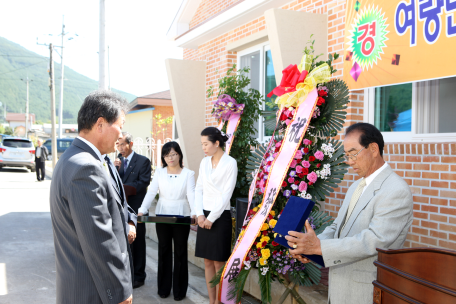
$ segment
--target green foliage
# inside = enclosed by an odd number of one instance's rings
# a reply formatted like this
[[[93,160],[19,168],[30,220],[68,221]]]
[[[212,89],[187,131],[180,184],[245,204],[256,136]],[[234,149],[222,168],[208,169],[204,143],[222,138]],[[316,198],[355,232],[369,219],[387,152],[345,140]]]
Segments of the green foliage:
[[[270,303],[272,302],[271,289],[271,271],[267,271],[265,275],[262,275],[260,268],[259,267],[258,271],[260,291],[261,291],[261,302],[264,303]]]
[[[12,128],[8,126],[6,126],[3,134],[8,135],[13,135],[14,132]]]
[[[236,303],[240,303],[243,293],[244,287],[251,269],[250,267],[247,271],[244,267],[239,273],[237,277],[232,281],[230,283],[228,287],[228,297],[227,295],[228,300],[234,300],[235,298]]]
[[[313,57],[311,68],[310,70],[313,70],[314,68],[326,63],[330,66],[331,70],[331,74],[337,73],[337,69],[332,68],[332,62],[337,60],[339,58],[339,54],[335,53],[333,54],[335,55],[329,54],[328,56],[328,60],[326,61],[318,61],[317,63],[317,59],[323,55],[323,53],[315,56],[315,52],[314,48],[315,40],[312,40],[313,34],[310,36],[310,40],[306,43],[311,45],[310,46],[306,46],[303,52],[304,54],[308,55],[312,55]]]
[[[0,126],[0,134],[4,134],[5,130],[5,129],[1,124]]]
[[[224,269],[223,266],[215,275],[209,283],[210,283],[211,288],[213,288],[215,287],[220,283],[222,274]]]
[[[258,144],[255,136],[256,130],[254,125],[261,113],[260,107],[263,101],[263,97],[260,92],[252,88],[247,89],[250,83],[248,76],[249,68],[245,68],[235,71],[237,65],[235,65],[227,71],[226,75],[218,80],[218,95],[227,94],[234,98],[238,104],[246,104],[237,129],[235,133],[235,137],[229,154],[237,161],[238,173],[236,185],[231,202],[233,206],[237,197],[247,197],[250,184],[247,179],[247,170],[246,168],[251,149]],[[214,88],[210,87],[207,92],[210,99],[215,93]]]
[[[158,136],[161,132],[165,133],[168,127],[173,121],[173,117],[171,116],[163,119],[161,114],[158,114],[154,116],[154,120],[157,126],[156,131],[157,132],[151,132],[154,138],[158,138]]]
[[[337,79],[333,79],[324,85],[329,89],[329,92],[325,106],[324,106],[320,116],[313,123],[313,124],[317,131],[317,135],[327,137],[333,137],[337,135],[337,130],[342,130],[344,121],[345,121],[347,112],[345,110],[349,101],[349,92],[347,84],[343,80]]]
[[[50,102],[49,77],[48,71],[49,58],[34,53],[4,38],[0,37],[0,101],[7,106],[7,112],[25,113],[26,95],[26,83],[21,80],[27,77],[31,80],[29,84],[29,112],[36,114],[36,120],[47,121],[51,119]],[[64,100],[63,119],[63,123],[76,123],[78,111],[84,99],[90,92],[98,89],[98,82],[80,74],[65,66]],[[56,95],[56,116],[59,112],[60,88],[60,64],[55,62],[54,66],[55,80],[56,85],[55,89]],[[133,100],[135,96],[124,92],[113,89],[112,91],[119,93],[129,101]],[[54,57],[56,61],[60,61],[59,56],[54,53]]]

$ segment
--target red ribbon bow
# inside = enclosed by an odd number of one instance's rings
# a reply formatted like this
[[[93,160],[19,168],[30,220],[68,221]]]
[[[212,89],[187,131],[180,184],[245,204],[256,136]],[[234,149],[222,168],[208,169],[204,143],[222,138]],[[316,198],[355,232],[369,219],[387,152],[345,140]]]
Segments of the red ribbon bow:
[[[272,90],[272,91],[266,96],[270,98],[273,94],[277,96],[281,96],[284,94],[296,91],[296,87],[298,83],[303,83],[306,78],[308,71],[304,70],[300,73],[296,64],[294,65],[290,64],[289,66],[282,71],[283,76],[280,85]]]

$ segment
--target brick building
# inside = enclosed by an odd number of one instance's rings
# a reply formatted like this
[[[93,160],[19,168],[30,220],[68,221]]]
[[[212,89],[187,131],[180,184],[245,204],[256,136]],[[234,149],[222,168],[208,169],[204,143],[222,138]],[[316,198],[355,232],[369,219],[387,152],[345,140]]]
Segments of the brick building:
[[[169,38],[175,41],[176,45],[183,48],[184,60],[167,60],[167,68],[179,132],[184,132],[180,139],[192,170],[196,170],[202,156],[194,142],[199,142],[198,130],[215,123],[210,114],[213,99],[207,98],[205,92],[211,86],[216,87],[217,81],[233,64],[250,67],[251,86],[265,95],[279,82],[283,68],[292,63],[299,63],[304,48],[311,34],[314,34],[316,53],[323,53],[325,59],[329,53],[338,52],[341,56],[334,66],[338,71],[333,77],[343,77],[344,41],[346,0],[308,0],[304,1],[268,0],[249,1],[237,0],[186,0],[182,4],[168,33]],[[456,102],[448,93],[450,88],[456,85],[456,78],[447,78],[420,82],[350,91],[350,102],[345,127],[357,122],[369,122],[376,125],[383,133],[385,141],[384,158],[395,171],[407,181],[413,193],[414,205],[414,221],[405,246],[411,247],[435,246],[456,250],[456,124],[449,113],[456,113]],[[325,201],[324,208],[336,217],[346,192],[357,177],[351,169],[334,193]],[[260,141],[268,140],[268,130],[258,121],[258,137]],[[343,139],[344,130],[340,130],[338,138]],[[182,124],[190,127],[183,129]]]

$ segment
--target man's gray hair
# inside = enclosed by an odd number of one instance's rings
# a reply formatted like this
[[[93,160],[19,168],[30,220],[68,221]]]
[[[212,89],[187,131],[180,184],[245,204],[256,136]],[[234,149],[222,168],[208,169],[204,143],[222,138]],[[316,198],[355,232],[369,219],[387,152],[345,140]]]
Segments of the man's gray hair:
[[[125,140],[125,143],[130,144],[133,140],[132,135],[130,133],[126,132],[122,132],[123,139]]]
[[[77,118],[79,132],[85,130],[90,131],[100,117],[103,117],[107,122],[111,124],[118,120],[122,112],[126,115],[128,112],[128,104],[127,100],[118,94],[107,90],[96,90],[98,91],[91,92],[85,99],[78,113],[78,120]]]

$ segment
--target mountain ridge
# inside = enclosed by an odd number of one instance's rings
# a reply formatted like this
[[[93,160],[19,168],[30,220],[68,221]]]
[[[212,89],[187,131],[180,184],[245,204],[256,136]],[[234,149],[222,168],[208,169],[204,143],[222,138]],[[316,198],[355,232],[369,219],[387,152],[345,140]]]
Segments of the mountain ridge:
[[[0,37],[0,101],[5,104],[8,113],[25,113],[26,97],[26,77],[30,78],[29,87],[29,113],[35,114],[37,122],[49,122],[51,117],[50,104],[49,73],[48,72],[49,62],[49,57],[42,56],[30,51],[16,43]],[[65,79],[64,87],[63,114],[63,123],[76,123],[79,109],[85,97],[91,92],[98,89],[98,82],[73,70],[65,65],[64,75]],[[60,73],[61,65],[54,60],[56,113],[58,117],[60,98]],[[115,89],[111,90],[121,95],[131,102],[137,96]],[[1,107],[0,116],[3,116],[3,106]]]

